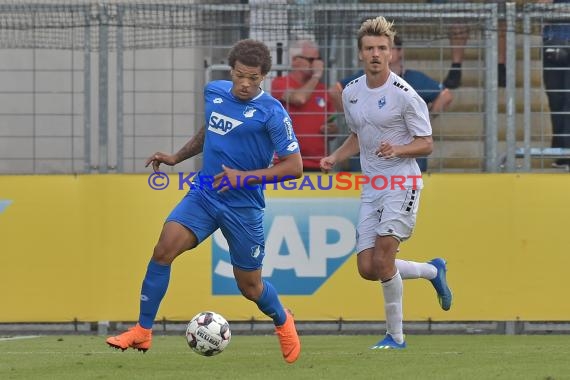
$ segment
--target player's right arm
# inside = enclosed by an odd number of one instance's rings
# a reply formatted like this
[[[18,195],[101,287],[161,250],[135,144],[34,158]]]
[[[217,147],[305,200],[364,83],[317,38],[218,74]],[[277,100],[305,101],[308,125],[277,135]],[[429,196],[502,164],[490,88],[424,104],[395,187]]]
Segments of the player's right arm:
[[[202,152],[205,138],[205,125],[198,130],[198,131],[179,151],[174,154],[169,155],[161,152],[157,152],[150,156],[145,163],[145,168],[152,164],[153,171],[157,172],[161,163],[171,166],[173,166]]]
[[[321,170],[327,174],[334,166],[337,162],[341,162],[359,153],[360,151],[358,135],[355,131],[357,131],[356,124],[353,119],[349,110],[351,96],[347,92],[343,90],[342,97],[345,119],[348,126],[351,132],[340,147],[339,147],[330,155],[321,159],[320,164]]]

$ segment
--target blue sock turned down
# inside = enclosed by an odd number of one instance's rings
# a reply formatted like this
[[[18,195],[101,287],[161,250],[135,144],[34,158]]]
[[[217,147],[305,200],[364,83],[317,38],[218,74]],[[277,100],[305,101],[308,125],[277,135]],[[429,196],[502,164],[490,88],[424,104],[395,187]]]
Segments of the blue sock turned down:
[[[168,287],[170,275],[170,265],[161,265],[151,260],[148,265],[146,274],[142,285],[141,294],[140,307],[139,324],[144,328],[151,329],[159,308],[160,303],[164,296]]]
[[[286,314],[284,309],[279,300],[278,295],[274,287],[267,281],[263,280],[264,287],[262,293],[260,297],[256,302],[258,307],[262,312],[268,316],[273,319],[275,325],[280,326],[284,324],[286,320]]]

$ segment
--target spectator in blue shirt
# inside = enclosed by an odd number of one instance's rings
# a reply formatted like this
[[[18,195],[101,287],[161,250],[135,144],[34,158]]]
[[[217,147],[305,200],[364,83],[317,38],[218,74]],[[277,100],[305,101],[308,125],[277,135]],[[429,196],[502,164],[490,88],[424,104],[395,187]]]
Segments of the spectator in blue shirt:
[[[422,72],[405,68],[403,64],[404,58],[404,50],[402,46],[402,40],[397,34],[394,38],[394,45],[392,49],[392,57],[390,63],[390,69],[405,80],[420,96],[426,103],[430,112],[432,119],[436,117],[448,107],[453,99],[453,93],[442,84],[431,78]],[[360,70],[355,74],[340,80],[330,89],[330,94],[333,98],[338,111],[343,112],[341,96],[342,91],[349,82],[363,75],[364,71]],[[416,158],[418,164],[422,172],[427,170],[427,158]],[[351,163],[351,170],[356,171],[361,169],[356,165]]]

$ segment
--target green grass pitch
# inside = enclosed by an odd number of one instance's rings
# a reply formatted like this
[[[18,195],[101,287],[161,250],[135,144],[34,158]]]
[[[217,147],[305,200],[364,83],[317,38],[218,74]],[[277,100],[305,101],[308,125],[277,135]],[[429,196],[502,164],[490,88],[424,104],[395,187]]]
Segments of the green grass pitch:
[[[549,380],[570,379],[570,335],[546,336],[542,335],[522,336],[476,335],[424,335],[407,337],[408,348],[400,351],[374,351],[367,348],[380,337],[363,335],[354,336],[316,335],[301,336],[303,347],[300,359],[293,365],[286,364],[282,359],[275,336],[258,336],[234,335],[227,349],[220,355],[213,357],[201,357],[189,349],[183,336],[162,336],[156,333],[152,349],[145,354],[131,349],[124,352],[107,347],[103,337],[83,335],[44,336],[26,339],[8,339],[0,337],[0,379],[209,379],[253,380],[304,379],[439,379],[467,380],[506,379],[536,379]]]

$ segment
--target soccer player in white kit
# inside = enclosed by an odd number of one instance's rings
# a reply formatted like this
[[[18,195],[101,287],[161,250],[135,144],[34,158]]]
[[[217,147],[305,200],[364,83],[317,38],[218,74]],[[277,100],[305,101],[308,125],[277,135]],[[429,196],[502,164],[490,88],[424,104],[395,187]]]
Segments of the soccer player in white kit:
[[[403,331],[402,292],[403,288],[402,279],[411,278],[425,278],[430,280],[436,291],[442,308],[448,311],[451,305],[452,295],[446,280],[446,261],[440,258],[434,259],[427,263],[396,260],[399,244],[411,236],[415,223],[423,182],[415,157],[428,156],[433,150],[432,132],[427,105],[411,86],[389,69],[394,36],[393,23],[381,17],[364,21],[358,32],[359,59],[363,62],[365,74],[349,83],[345,88],[342,95],[345,117],[351,132],[343,144],[329,156],[321,159],[321,168],[325,171],[331,170],[335,163],[342,161],[359,152],[363,174],[371,181],[363,186],[357,233],[357,262],[359,273],[366,280],[381,282],[384,297],[387,331],[385,336],[372,349],[401,349],[406,347]]]

